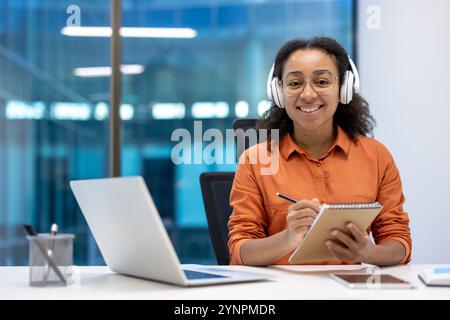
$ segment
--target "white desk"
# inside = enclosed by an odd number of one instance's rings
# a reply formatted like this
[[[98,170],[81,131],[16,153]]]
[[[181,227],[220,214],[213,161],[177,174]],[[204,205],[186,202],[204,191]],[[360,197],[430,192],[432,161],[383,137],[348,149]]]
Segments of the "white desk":
[[[185,288],[172,285],[138,279],[113,273],[106,267],[81,267],[81,285],[77,287],[60,287],[42,288],[28,287],[28,267],[0,267],[0,299],[123,299],[218,300],[263,299],[267,300],[286,299],[406,299],[450,299],[450,288],[436,288],[426,287],[416,276],[426,267],[449,267],[449,265],[410,265],[383,269],[381,273],[388,273],[410,281],[416,285],[417,289],[389,290],[348,289],[329,278],[327,274],[300,273],[294,269],[290,271],[280,270],[273,267],[265,268],[254,268],[239,266],[232,266],[237,269],[255,271],[276,276],[273,280],[264,282],[233,284],[191,288]]]

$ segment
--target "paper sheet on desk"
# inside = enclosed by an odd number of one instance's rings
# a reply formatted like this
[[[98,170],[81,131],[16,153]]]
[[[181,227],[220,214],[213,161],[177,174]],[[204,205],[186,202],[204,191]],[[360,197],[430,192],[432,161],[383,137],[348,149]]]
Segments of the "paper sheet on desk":
[[[360,272],[364,272],[367,270],[371,269],[372,266],[364,265],[274,265],[269,267],[271,268],[296,273],[327,273],[356,272],[354,271]]]

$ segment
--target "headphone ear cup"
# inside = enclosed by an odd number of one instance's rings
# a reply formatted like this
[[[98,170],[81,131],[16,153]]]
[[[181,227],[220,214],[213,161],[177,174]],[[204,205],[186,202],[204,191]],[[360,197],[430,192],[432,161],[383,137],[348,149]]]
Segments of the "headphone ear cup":
[[[284,98],[283,96],[281,87],[279,83],[278,78],[273,78],[271,82],[271,94],[273,102],[279,107],[282,108],[284,108]]]
[[[344,77],[340,90],[340,99],[342,104],[347,104],[351,102],[353,93],[353,87],[354,77],[352,72],[347,70],[344,75]]]
[[[348,73],[347,70],[344,74],[340,89],[340,101],[342,104],[346,104],[346,96],[347,88],[346,90],[347,85]]]
[[[269,81],[267,85],[267,96],[269,100],[273,102],[274,100],[273,87],[272,82],[274,81],[270,80]]]
[[[354,77],[353,73],[351,72],[349,72],[349,74],[347,84],[347,100],[346,104],[350,103],[352,101],[353,95]]]

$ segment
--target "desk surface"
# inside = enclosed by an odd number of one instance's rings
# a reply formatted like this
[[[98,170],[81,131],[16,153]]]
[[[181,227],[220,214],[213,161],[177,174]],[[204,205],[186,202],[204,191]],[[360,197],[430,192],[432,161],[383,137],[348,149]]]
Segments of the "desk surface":
[[[449,267],[449,265],[408,265],[381,269],[381,273],[391,274],[414,283],[417,289],[386,290],[348,289],[329,278],[328,273],[306,272],[304,267],[290,266],[287,271],[276,267],[260,268],[254,268],[242,266],[231,266],[235,269],[253,271],[268,274],[274,277],[271,281],[189,288],[185,288],[167,284],[139,279],[114,273],[106,267],[80,267],[81,281],[80,286],[66,287],[50,287],[44,288],[28,287],[28,267],[0,267],[0,299],[123,299],[218,300],[263,299],[267,300],[286,299],[412,299],[450,299],[450,288],[427,287],[416,277],[424,268],[437,267]]]

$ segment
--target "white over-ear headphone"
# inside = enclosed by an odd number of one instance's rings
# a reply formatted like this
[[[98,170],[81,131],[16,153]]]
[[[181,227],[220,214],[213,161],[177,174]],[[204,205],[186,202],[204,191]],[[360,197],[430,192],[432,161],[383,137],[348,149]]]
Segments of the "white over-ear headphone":
[[[353,93],[360,93],[360,84],[359,75],[356,67],[352,59],[348,56],[349,61],[351,69],[346,71],[345,72],[340,89],[340,101],[342,104],[346,104],[350,103],[353,97]],[[282,89],[281,82],[278,78],[273,76],[274,70],[274,63],[271,68],[267,82],[267,93],[268,99],[276,104],[279,108],[284,108],[284,99]]]

